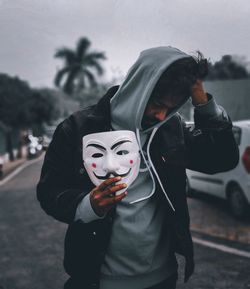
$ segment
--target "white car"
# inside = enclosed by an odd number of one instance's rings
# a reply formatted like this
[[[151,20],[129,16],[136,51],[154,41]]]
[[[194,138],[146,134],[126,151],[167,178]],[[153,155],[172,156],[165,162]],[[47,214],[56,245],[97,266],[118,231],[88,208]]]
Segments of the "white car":
[[[232,213],[235,217],[240,218],[244,217],[249,212],[250,196],[250,120],[234,121],[233,124],[233,130],[236,141],[239,147],[240,157],[237,167],[227,172],[211,175],[188,170],[187,171],[187,194],[191,196],[196,191],[216,196],[227,200]]]

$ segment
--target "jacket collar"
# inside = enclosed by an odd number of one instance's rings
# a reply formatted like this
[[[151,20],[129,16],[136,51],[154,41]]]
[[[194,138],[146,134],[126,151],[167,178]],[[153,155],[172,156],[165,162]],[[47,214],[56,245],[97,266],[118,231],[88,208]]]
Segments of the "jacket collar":
[[[119,86],[112,86],[107,92],[98,102],[97,104],[88,107],[82,110],[75,114],[75,118],[78,118],[77,122],[79,125],[79,132],[80,136],[82,136],[88,134],[107,131],[111,130],[110,106],[110,100],[115,93],[118,89]]]
[[[110,101],[117,91],[119,87],[120,86],[112,86],[107,92],[99,101],[96,105],[93,112],[93,116],[101,119],[106,123],[108,123],[110,128],[111,119],[110,118],[111,113],[110,112]]]

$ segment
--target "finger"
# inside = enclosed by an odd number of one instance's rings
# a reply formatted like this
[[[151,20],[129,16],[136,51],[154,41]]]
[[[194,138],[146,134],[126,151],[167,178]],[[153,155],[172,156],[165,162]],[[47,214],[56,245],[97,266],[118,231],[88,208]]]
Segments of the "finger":
[[[116,197],[107,199],[104,199],[102,204],[102,208],[104,212],[107,212],[114,207],[115,207],[116,203],[117,203],[127,195],[127,191],[123,193]]]
[[[124,183],[123,183],[121,184],[120,184],[108,187],[108,188],[101,192],[101,194],[104,198],[105,196],[107,197],[111,195],[109,194],[112,194],[127,187],[128,186]]]
[[[103,191],[101,191],[97,189],[95,189],[92,193],[90,197],[96,202],[101,202],[107,198],[109,198],[115,195],[115,192],[125,188],[128,186],[124,183],[123,184],[119,184],[114,186],[110,186],[110,187]]]
[[[115,196],[116,200],[117,201],[118,201],[124,198],[128,193],[126,190],[125,192],[124,192],[120,194]]]
[[[110,178],[101,183],[98,187],[98,189],[103,190],[108,186],[116,182],[121,180],[121,177],[120,176],[116,177]]]
[[[127,191],[124,192],[116,196],[105,199],[105,206],[114,205],[120,201],[127,195]]]

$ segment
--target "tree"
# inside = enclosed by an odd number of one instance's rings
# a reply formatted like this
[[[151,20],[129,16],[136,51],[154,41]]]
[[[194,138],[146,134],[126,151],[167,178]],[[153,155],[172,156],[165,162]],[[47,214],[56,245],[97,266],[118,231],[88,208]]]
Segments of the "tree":
[[[25,103],[28,98],[31,97],[31,90],[28,84],[17,77],[11,77],[6,74],[0,74],[0,121],[6,129],[4,130],[6,138],[5,137],[6,149],[9,154],[10,160],[14,160],[13,149],[13,134],[14,130],[19,130],[24,127],[27,126],[29,121],[27,120]]]
[[[0,120],[6,125],[10,127],[23,127],[28,125],[29,121],[26,114],[27,110],[27,101],[31,96],[32,92],[27,82],[21,80],[17,77],[11,77],[6,74],[0,74]]]
[[[210,61],[209,66],[209,73],[207,78],[208,80],[212,80],[219,79],[217,80],[233,79],[237,79],[248,78],[249,76],[246,63],[242,62],[238,57],[229,55],[223,55],[221,59],[213,64]]]
[[[61,110],[62,105],[60,99],[57,94],[53,90],[47,89],[33,89],[29,87],[28,83],[25,82],[16,77],[14,78],[9,76],[5,74],[0,74],[0,121],[9,127],[14,128],[23,129],[32,128],[33,125],[41,125],[44,123],[49,123],[60,116]]]
[[[48,123],[60,116],[61,112],[61,101],[59,96],[47,89],[32,89],[27,82],[21,80],[17,77],[11,77],[6,74],[0,74],[0,122],[2,130],[5,132],[6,138],[6,147],[11,159],[13,159],[13,150],[12,139],[14,132],[19,132],[20,136],[22,130],[37,128],[41,128],[43,123]]]
[[[57,73],[54,82],[57,87],[61,87],[65,93],[71,94],[76,91],[82,90],[88,85],[95,86],[97,82],[95,72],[99,75],[103,74],[104,70],[101,64],[101,60],[105,60],[106,58],[104,52],[89,52],[90,47],[91,43],[86,37],[82,37],[78,42],[75,50],[70,49],[65,47],[57,50],[55,57],[59,58],[64,60],[64,65]],[[64,83],[62,85],[63,79]]]

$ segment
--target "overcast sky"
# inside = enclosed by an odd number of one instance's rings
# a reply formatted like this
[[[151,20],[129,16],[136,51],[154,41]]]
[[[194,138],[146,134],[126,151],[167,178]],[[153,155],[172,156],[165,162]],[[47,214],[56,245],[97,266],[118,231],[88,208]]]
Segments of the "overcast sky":
[[[175,46],[188,53],[192,53],[198,49],[202,51],[204,55],[213,61],[218,60],[223,54],[234,54],[246,56],[250,61],[250,1],[243,0],[125,0],[7,0],[0,0],[0,71],[12,75],[17,75],[21,78],[29,81],[32,86],[53,86],[53,79],[56,71],[63,63],[53,57],[56,49],[65,46],[73,48],[80,37],[85,36],[91,40],[93,49],[104,51],[108,59],[105,63],[108,78],[112,76],[112,71],[120,70],[124,74],[137,58],[140,51],[150,47],[166,45]]]

